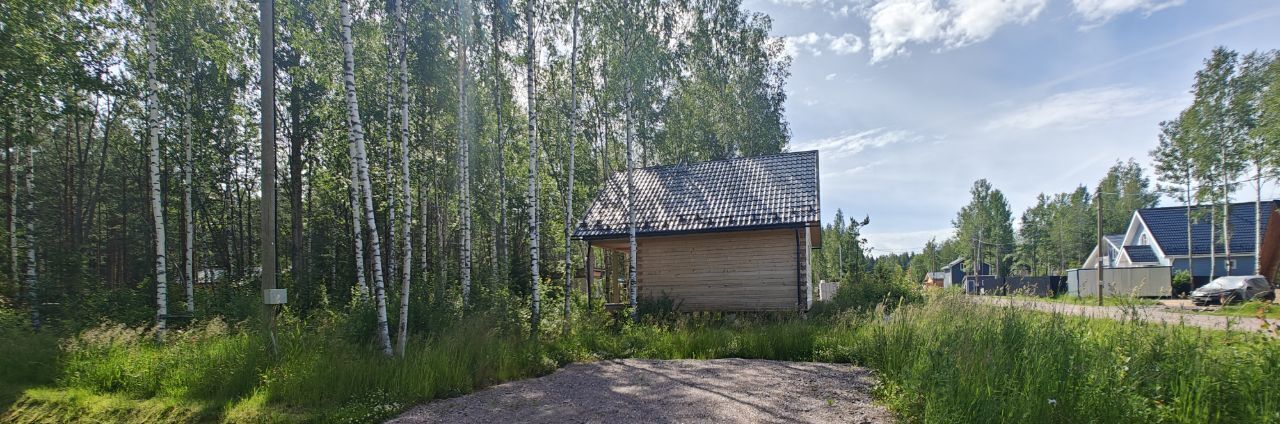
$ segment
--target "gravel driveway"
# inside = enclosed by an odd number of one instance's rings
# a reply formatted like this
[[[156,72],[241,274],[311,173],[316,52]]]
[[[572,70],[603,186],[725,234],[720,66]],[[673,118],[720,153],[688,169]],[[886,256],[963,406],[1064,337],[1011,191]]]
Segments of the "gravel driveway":
[[[501,384],[469,395],[418,405],[389,422],[396,423],[438,422],[499,424],[517,422],[548,423],[685,423],[689,422],[722,423],[892,423],[892,415],[883,407],[872,403],[870,392],[875,380],[869,371],[849,365],[736,359],[663,361],[628,359],[569,365],[545,377]]]
[[[1274,331],[1276,323],[1268,323],[1261,319],[1246,317],[1236,317],[1179,312],[1162,305],[1144,305],[1133,307],[1105,306],[1089,306],[1039,301],[1020,298],[1002,297],[972,296],[978,301],[1000,306],[1011,306],[1029,309],[1099,318],[1106,318],[1119,320],[1135,318],[1150,322],[1192,326],[1210,329],[1258,332],[1274,336],[1280,335]]]

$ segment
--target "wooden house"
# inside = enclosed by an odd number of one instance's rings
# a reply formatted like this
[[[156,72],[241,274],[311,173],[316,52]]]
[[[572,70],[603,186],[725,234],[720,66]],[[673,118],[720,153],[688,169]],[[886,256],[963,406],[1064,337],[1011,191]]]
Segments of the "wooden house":
[[[670,298],[678,310],[760,311],[805,310],[812,304],[811,250],[820,246],[820,228],[818,151],[807,151],[697,163],[643,168],[634,170],[634,229],[637,240],[636,252],[630,252],[627,171],[619,172],[611,176],[574,231],[573,238],[587,241],[589,252],[597,248],[635,254],[638,298]],[[596,256],[587,255],[589,269]]]

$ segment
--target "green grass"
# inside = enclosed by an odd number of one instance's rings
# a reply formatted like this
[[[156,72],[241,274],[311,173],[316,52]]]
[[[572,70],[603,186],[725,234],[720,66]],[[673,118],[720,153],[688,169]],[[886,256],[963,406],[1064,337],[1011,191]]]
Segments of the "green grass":
[[[1207,313],[1217,315],[1258,318],[1273,319],[1280,320],[1280,307],[1270,302],[1254,300],[1245,303],[1223,306]]]
[[[1047,302],[1088,306],[1097,306],[1098,302],[1097,297],[1080,297],[1072,295],[1062,295],[1054,297],[1046,297],[1014,296],[1015,298]],[[1103,302],[1104,306],[1119,306],[1123,307],[1132,306],[1140,306],[1159,305],[1158,301],[1152,299],[1126,296],[1103,296]]]
[[[99,421],[166,422],[366,422],[387,418],[417,402],[467,393],[499,382],[543,375],[569,362],[630,357],[663,359],[732,357],[852,363],[875,369],[882,380],[875,394],[906,422],[1152,422],[1157,423],[1280,422],[1280,343],[1260,335],[1082,318],[971,303],[948,293],[915,303],[865,309],[824,309],[805,319],[790,315],[739,316],[708,314],[653,318],[640,325],[614,320],[601,313],[591,317],[577,313],[567,334],[559,320],[548,316],[540,342],[530,341],[523,328],[495,314],[478,313],[432,329],[411,342],[406,358],[382,358],[361,334],[366,316],[362,311],[316,316],[305,321],[286,317],[280,324],[280,354],[274,356],[251,324],[229,325],[213,319],[159,342],[142,330],[107,325],[62,341],[43,339],[0,347],[0,362],[37,364],[26,375],[4,374],[4,381],[23,391],[0,407],[0,421],[33,422]],[[54,359],[33,361],[20,355]]]

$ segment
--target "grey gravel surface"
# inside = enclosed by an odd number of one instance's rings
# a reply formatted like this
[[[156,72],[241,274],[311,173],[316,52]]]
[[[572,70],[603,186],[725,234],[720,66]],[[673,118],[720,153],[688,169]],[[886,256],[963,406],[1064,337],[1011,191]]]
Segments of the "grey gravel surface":
[[[883,407],[873,403],[870,393],[875,381],[871,371],[847,365],[837,364],[736,359],[664,361],[628,359],[569,365],[545,377],[501,384],[469,395],[418,405],[389,422],[396,423],[816,423],[890,423],[894,417]]]
[[[1114,306],[1089,306],[1039,301],[1021,298],[974,296],[977,301],[1000,306],[1010,306],[1028,309],[1098,318],[1105,318],[1117,320],[1137,319],[1153,323],[1192,326],[1210,329],[1255,332],[1276,336],[1280,335],[1276,330],[1276,322],[1268,322],[1259,318],[1210,315],[1201,313],[1181,312],[1164,305],[1140,305],[1128,307]]]

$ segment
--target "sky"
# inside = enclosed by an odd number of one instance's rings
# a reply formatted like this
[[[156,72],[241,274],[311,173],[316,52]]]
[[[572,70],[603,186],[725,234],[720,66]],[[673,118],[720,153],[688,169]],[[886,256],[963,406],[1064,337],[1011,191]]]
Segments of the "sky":
[[[1157,145],[1158,123],[1174,117],[1192,101],[1189,92],[1195,73],[1216,45],[1242,52],[1280,48],[1280,0],[744,0],[744,8],[771,16],[774,36],[781,37],[792,60],[785,114],[792,130],[790,151],[820,150],[821,209],[825,225],[839,208],[848,216],[870,216],[872,223],[863,230],[875,255],[920,250],[930,238],[949,238],[955,213],[969,201],[968,189],[976,179],[985,178],[1008,197],[1016,221],[1039,193],[1067,192],[1082,184],[1093,186],[1117,160],[1134,159],[1150,170],[1149,151]],[[1263,196],[1280,197],[1280,187],[1266,186]]]

